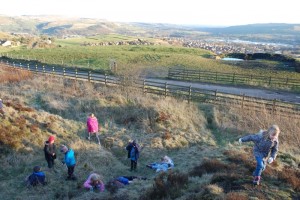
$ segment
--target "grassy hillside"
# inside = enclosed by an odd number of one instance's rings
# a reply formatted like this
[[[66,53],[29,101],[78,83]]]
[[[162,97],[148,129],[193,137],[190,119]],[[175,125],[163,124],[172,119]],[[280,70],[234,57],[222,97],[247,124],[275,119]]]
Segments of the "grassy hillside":
[[[1,66],[1,75],[0,96],[4,101],[5,118],[0,118],[0,130],[1,152],[0,174],[1,195],[2,199],[159,199],[294,199],[300,198],[299,153],[299,120],[294,117],[288,118],[269,114],[265,111],[257,113],[228,107],[203,104],[189,104],[184,101],[148,95],[144,96],[141,91],[96,85],[85,82],[77,82],[49,77],[38,77],[7,69]],[[241,136],[265,128],[274,123],[278,124],[282,131],[280,138],[281,145],[278,158],[274,164],[268,166],[263,176],[262,186],[256,187],[251,186],[251,175],[255,165],[253,161],[251,150],[251,144],[238,145],[236,141]],[[57,136],[56,145],[66,144],[76,151],[77,165],[75,170],[78,180],[73,182],[65,181],[66,169],[60,165],[61,153],[56,161],[57,173],[48,171],[42,148],[49,135]],[[107,190],[102,193],[87,192],[81,186],[91,171],[100,173],[104,182],[121,175],[139,175],[146,176],[148,180],[139,180],[117,191]],[[90,112],[95,113],[102,127],[100,139],[103,145],[100,150],[95,141],[90,142],[85,139],[86,134],[85,119]],[[124,148],[129,140],[135,138],[143,147],[137,173],[128,171],[129,165]],[[23,179],[29,174],[34,165],[41,165],[46,174],[48,182],[48,186],[28,189],[24,186]],[[158,160],[161,155],[168,155],[175,161],[175,169],[167,173],[157,174],[144,166],[149,163]],[[108,139],[113,139],[113,144],[105,148],[104,145]]]
[[[165,78],[167,74],[168,67],[183,67],[191,69],[197,69],[216,72],[223,72],[243,74],[261,75],[272,76],[280,78],[291,78],[300,79],[300,74],[295,72],[294,68],[286,67],[284,63],[280,62],[273,63],[265,61],[251,61],[235,63],[231,62],[226,62],[210,58],[213,54],[208,51],[196,48],[189,48],[172,46],[161,40],[142,38],[157,45],[120,45],[98,46],[81,46],[85,43],[94,43],[137,40],[138,38],[131,37],[114,34],[107,35],[76,38],[70,39],[56,40],[57,47],[45,49],[6,49],[6,55],[13,58],[20,58],[32,60],[37,60],[44,63],[55,64],[69,66],[75,66],[96,69],[109,69],[112,61],[116,61],[120,73],[130,70],[136,70],[150,72]]]

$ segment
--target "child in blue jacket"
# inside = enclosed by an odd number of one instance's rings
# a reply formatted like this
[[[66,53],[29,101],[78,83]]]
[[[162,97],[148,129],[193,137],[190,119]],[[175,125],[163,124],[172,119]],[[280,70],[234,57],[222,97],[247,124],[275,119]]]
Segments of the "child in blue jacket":
[[[61,152],[65,154],[64,159],[63,161],[62,161],[64,165],[65,163],[68,169],[68,176],[66,180],[74,180],[78,179],[74,176],[74,171],[76,163],[74,151],[73,150],[68,148],[67,146],[63,145],[62,144],[60,151],[61,149]]]
[[[259,133],[245,136],[239,139],[239,143],[247,142],[252,141],[254,142],[254,146],[253,150],[254,156],[257,162],[255,171],[253,173],[254,178],[253,183],[255,185],[259,185],[261,177],[262,171],[265,170],[266,166],[266,160],[268,164],[270,164],[275,160],[277,155],[279,143],[278,138],[280,131],[279,127],[276,125],[272,125],[269,129],[265,131],[261,130]],[[270,157],[267,159],[269,155],[270,153]]]
[[[45,177],[46,179],[45,174],[45,173],[41,171],[41,167],[39,166],[35,166],[33,169],[33,173],[29,176],[28,177],[26,181],[27,182],[27,186],[31,186],[44,185],[46,184]]]

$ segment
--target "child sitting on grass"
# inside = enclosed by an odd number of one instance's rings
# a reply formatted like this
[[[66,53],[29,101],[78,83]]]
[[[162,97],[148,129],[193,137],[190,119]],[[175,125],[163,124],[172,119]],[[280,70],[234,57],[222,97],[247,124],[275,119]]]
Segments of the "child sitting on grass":
[[[33,169],[33,173],[27,177],[26,182],[27,186],[31,186],[44,185],[46,184],[45,177],[45,173],[41,171],[41,167],[39,166],[35,166]]]

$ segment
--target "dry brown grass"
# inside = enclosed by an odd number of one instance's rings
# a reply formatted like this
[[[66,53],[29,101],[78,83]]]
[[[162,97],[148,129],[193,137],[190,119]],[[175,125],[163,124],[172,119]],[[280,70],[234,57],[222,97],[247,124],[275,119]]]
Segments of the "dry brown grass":
[[[285,167],[282,171],[278,176],[279,179],[291,185],[293,189],[299,192],[300,192],[300,171],[298,170],[296,170],[290,167]]]
[[[226,130],[233,130],[230,137],[235,137],[236,141],[240,137],[249,134],[257,133],[261,129],[268,129],[271,125],[276,124],[278,125],[281,131],[279,136],[280,148],[279,150],[290,153],[296,156],[300,160],[298,152],[300,145],[300,135],[298,134],[300,130],[300,121],[298,117],[292,116],[288,117],[277,114],[273,114],[263,109],[259,113],[258,111],[244,110],[240,108],[226,107],[221,106],[220,109],[216,110],[214,114],[215,118],[216,125],[219,129]]]
[[[200,176],[200,178],[203,174],[210,173],[214,173],[228,170],[229,168],[230,167],[226,164],[220,161],[215,159],[209,160],[207,160],[207,159],[203,161],[200,166],[196,166],[189,174],[191,176]]]
[[[10,67],[6,67],[2,65],[0,71],[0,83],[7,83],[18,82],[22,80],[29,79],[33,77],[33,74],[29,71],[24,70],[14,69]]]

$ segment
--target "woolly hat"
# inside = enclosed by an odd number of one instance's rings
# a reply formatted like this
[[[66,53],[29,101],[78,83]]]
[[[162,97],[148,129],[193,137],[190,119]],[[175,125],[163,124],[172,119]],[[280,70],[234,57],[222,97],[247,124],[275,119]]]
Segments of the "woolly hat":
[[[33,171],[37,173],[38,172],[42,169],[41,168],[40,166],[35,166],[33,169]]]
[[[91,175],[91,181],[100,181],[101,178],[99,177],[101,176],[95,173]]]
[[[55,137],[51,135],[48,140],[49,144],[50,143],[55,140]]]
[[[60,149],[60,150],[62,153],[66,153],[68,151],[68,147],[64,145],[62,145]]]

